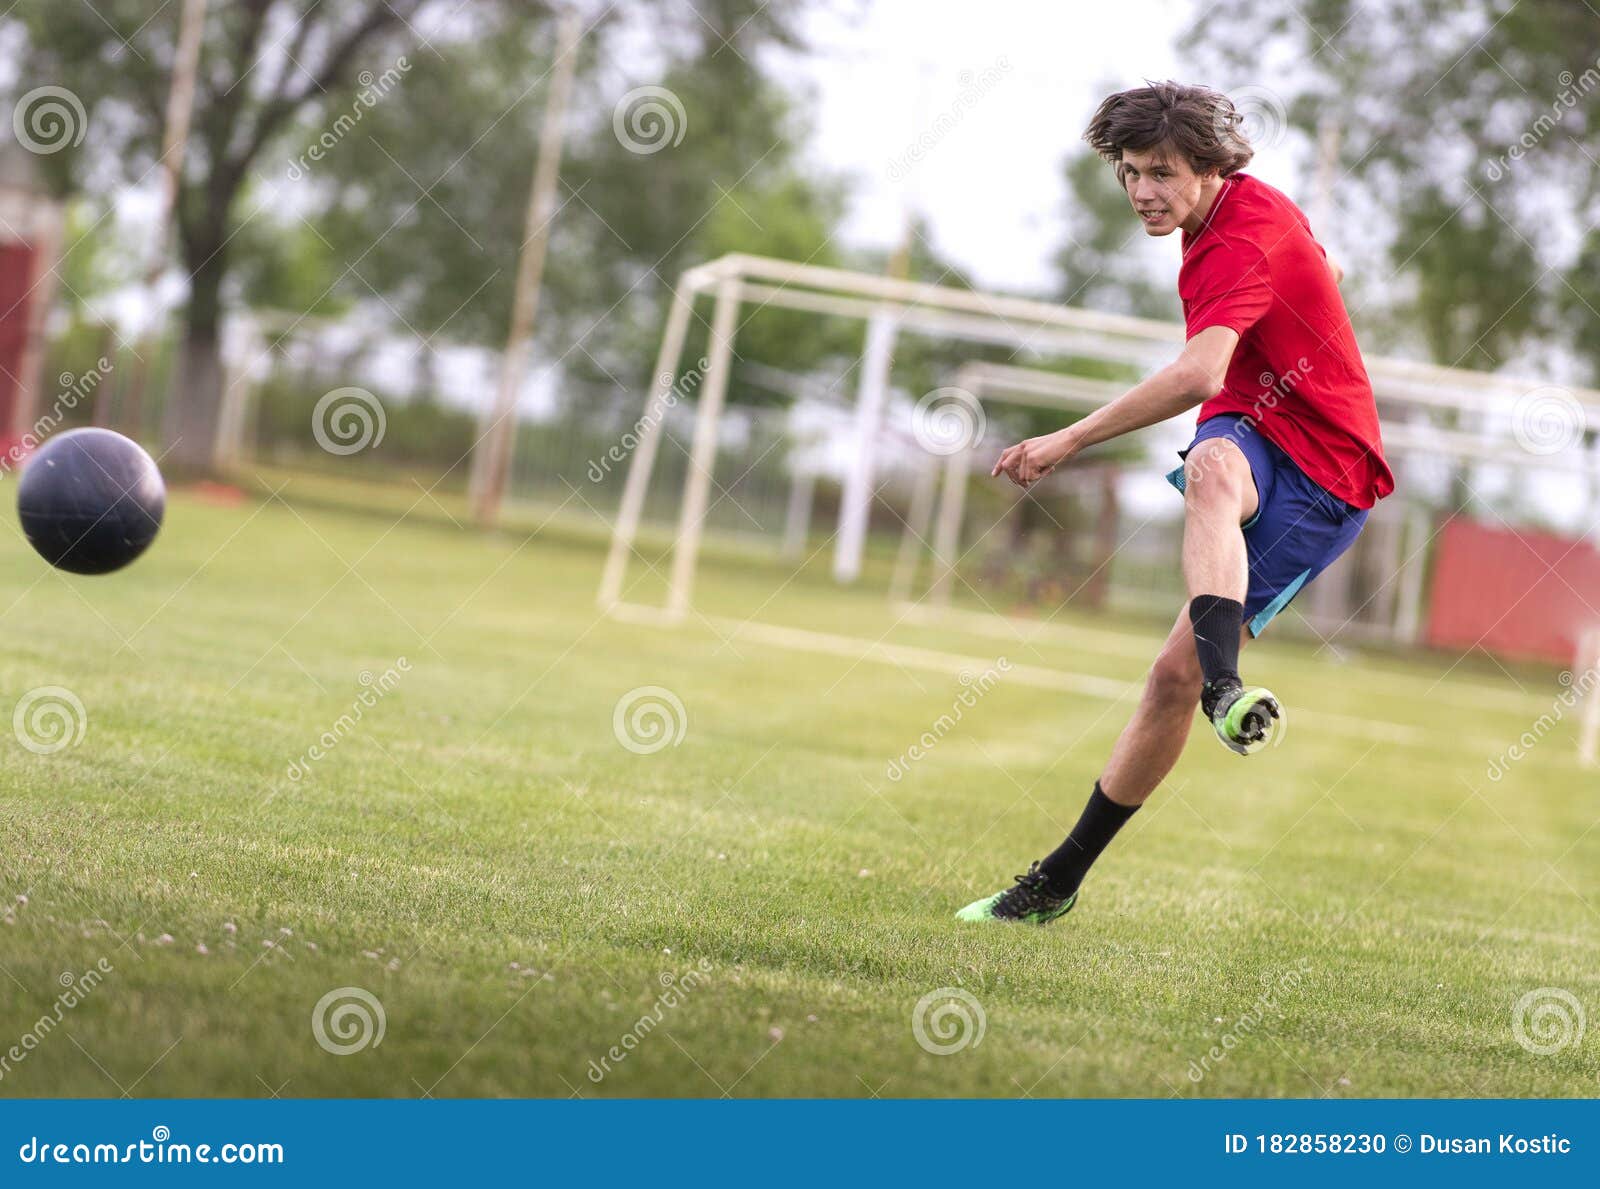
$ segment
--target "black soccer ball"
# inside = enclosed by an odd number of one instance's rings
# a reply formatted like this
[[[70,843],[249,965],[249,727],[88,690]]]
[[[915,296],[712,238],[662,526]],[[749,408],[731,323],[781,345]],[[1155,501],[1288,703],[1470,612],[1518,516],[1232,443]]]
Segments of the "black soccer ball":
[[[156,537],[165,515],[165,486],[155,462],[138,444],[120,434],[101,428],[79,428],[50,437],[25,463],[18,489],[18,512],[24,534],[36,551],[55,567],[78,574],[102,574],[121,569],[141,555]]]

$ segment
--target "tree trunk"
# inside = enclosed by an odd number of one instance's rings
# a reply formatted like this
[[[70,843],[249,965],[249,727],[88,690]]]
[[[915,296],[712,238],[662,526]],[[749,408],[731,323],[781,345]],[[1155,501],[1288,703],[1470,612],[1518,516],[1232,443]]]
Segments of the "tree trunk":
[[[214,453],[222,388],[222,368],[217,327],[213,325],[197,325],[191,321],[187,326],[178,353],[175,386],[165,419],[166,463],[174,469],[189,473],[209,473],[214,467]]]
[[[165,464],[174,470],[192,474],[208,474],[215,469],[215,447],[223,381],[220,345],[221,313],[220,292],[227,265],[225,248],[201,246],[187,254],[200,262],[190,270],[190,298],[186,314],[183,337],[178,351],[173,386],[166,408],[163,426],[166,443]]]

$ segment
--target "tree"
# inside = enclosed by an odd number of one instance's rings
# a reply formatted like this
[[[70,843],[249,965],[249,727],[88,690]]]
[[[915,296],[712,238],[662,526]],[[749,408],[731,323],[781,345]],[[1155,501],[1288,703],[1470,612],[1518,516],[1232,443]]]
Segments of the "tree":
[[[793,7],[752,0],[720,0],[692,10],[681,4],[641,4],[590,35],[583,45],[537,326],[539,360],[561,365],[564,392],[576,402],[596,390],[645,386],[671,287],[684,267],[739,250],[838,264],[833,236],[843,211],[843,185],[803,159],[809,133],[794,99],[756,66],[766,45],[797,47]],[[319,219],[319,232],[355,263],[340,285],[356,299],[382,293],[391,310],[418,334],[495,345],[504,339],[527,186],[537,148],[547,50],[533,39],[494,39],[461,47],[448,62],[422,61],[391,101],[372,113],[312,179],[335,195]],[[766,309],[740,328],[739,349],[776,366],[802,366],[827,357],[838,344],[838,330],[811,316]],[[638,34],[629,19],[647,13],[662,56],[644,77],[617,74],[613,50]],[[505,96],[521,92],[530,98],[508,110]],[[702,344],[691,340],[685,354],[694,359]]]
[[[360,71],[370,62],[374,78],[422,50],[419,28],[431,8],[446,12],[445,0],[242,0],[211,6],[205,24],[193,126],[177,210],[178,247],[189,288],[181,335],[179,376],[169,425],[175,439],[168,459],[179,467],[205,469],[210,463],[222,383],[219,342],[226,287],[240,247],[235,238],[249,219],[238,217],[239,199],[264,153],[300,120],[317,119],[334,139],[360,120],[371,98]],[[60,188],[98,187],[141,180],[153,168],[161,141],[168,81],[176,42],[177,5],[152,13],[145,0],[99,0],[93,5],[21,0],[8,18],[25,29],[33,74],[54,79],[73,93],[88,115],[84,144],[48,158]],[[508,9],[494,3],[458,23],[463,29],[495,20]],[[119,162],[116,179],[105,178],[105,162]]]
[[[1524,0],[1511,6],[1487,0],[1310,0],[1291,12],[1235,0],[1210,5],[1186,37],[1194,63],[1225,90],[1232,83],[1275,87],[1288,125],[1309,137],[1328,118],[1343,128],[1337,206],[1373,216],[1366,229],[1387,239],[1390,275],[1369,286],[1354,315],[1375,332],[1402,326],[1440,363],[1493,368],[1538,337],[1561,333],[1556,313],[1584,308],[1582,262],[1571,253],[1572,235],[1549,233],[1590,226],[1597,212],[1595,183],[1600,172],[1600,126],[1590,98],[1600,87],[1594,56],[1592,9],[1566,0]],[[1600,342],[1581,333],[1567,326],[1567,342],[1600,363]],[[1261,62],[1281,59],[1295,64],[1282,78],[1262,78]]]

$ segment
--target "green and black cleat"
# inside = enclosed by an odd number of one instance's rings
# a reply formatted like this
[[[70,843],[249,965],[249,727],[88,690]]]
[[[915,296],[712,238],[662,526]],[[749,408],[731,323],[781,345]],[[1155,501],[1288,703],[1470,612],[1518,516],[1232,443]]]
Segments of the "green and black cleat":
[[[1222,693],[1210,715],[1212,725],[1223,744],[1240,756],[1248,755],[1268,745],[1282,728],[1283,710],[1277,698],[1268,689],[1237,687]]]
[[[1027,874],[1016,876],[1012,887],[967,905],[956,914],[956,920],[971,922],[1018,922],[1042,926],[1064,915],[1072,909],[1077,899],[1077,891],[1065,897],[1054,895],[1049,889],[1045,874],[1039,870],[1039,862],[1034,862]]]

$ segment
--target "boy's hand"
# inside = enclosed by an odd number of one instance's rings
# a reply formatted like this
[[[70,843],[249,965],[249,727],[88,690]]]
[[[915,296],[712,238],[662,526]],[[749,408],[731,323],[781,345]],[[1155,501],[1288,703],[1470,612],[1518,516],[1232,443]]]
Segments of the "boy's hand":
[[[1054,433],[1031,438],[1007,448],[1000,456],[991,472],[991,477],[1004,473],[1017,486],[1026,488],[1050,472],[1073,453],[1071,439],[1066,429]]]

